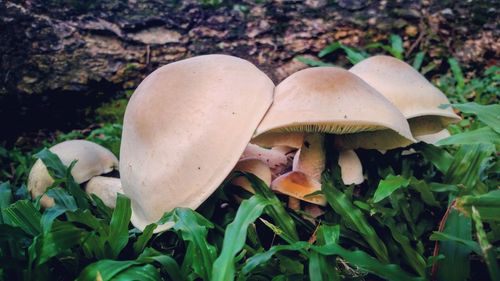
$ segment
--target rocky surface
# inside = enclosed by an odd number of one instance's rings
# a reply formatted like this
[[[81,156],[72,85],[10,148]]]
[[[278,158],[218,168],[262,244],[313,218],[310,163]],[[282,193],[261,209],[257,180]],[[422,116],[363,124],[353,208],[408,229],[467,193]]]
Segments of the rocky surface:
[[[44,129],[69,129],[85,125],[97,105],[118,95],[128,89],[134,89],[144,76],[160,66],[190,56],[213,53],[223,53],[238,56],[254,62],[276,82],[305,66],[293,58],[298,55],[315,55],[330,42],[340,41],[346,45],[359,46],[376,41],[385,40],[391,32],[402,35],[407,53],[425,49],[439,64],[442,57],[455,56],[464,64],[472,64],[477,68],[498,63],[500,51],[499,30],[499,6],[497,1],[361,1],[357,0],[253,1],[225,1],[217,5],[210,1],[182,1],[106,0],[86,1],[66,0],[26,1],[0,1],[0,75],[0,128],[3,133],[0,139],[14,140],[19,134]]]

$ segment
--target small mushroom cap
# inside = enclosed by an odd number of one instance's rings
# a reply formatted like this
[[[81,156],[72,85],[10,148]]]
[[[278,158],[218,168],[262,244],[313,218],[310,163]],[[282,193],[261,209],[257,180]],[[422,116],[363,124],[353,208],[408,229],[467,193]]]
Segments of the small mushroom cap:
[[[379,55],[368,58],[353,66],[349,71],[357,75],[373,87],[383,95],[399,109],[407,119],[410,119],[410,126],[414,136],[438,132],[449,124],[460,121],[460,117],[456,115],[450,107],[444,109],[438,107],[442,104],[448,104],[450,103],[446,96],[415,69],[406,63],[398,59],[388,56]],[[431,121],[437,124],[436,128],[422,132],[422,130],[416,131],[412,124],[411,119],[418,118],[427,116],[427,121]]]
[[[110,177],[96,176],[89,180],[85,185],[85,191],[89,194],[94,194],[102,200],[105,205],[113,209],[116,207],[116,201],[118,193],[123,194],[123,190],[121,186],[121,182],[119,178]]]
[[[450,132],[446,129],[444,129],[436,133],[425,135],[421,135],[415,138],[418,140],[429,144],[434,144],[443,139],[447,138],[451,136]]]
[[[293,171],[282,175],[273,181],[271,185],[271,189],[283,194],[311,203],[323,206],[327,205],[325,197],[321,194],[310,196],[305,196],[310,194],[321,190],[321,183],[315,180],[309,176],[302,172],[298,171]]]
[[[380,134],[384,139],[391,139],[390,148],[408,145],[414,141],[407,122],[403,115],[388,101],[374,89],[358,77],[343,69],[334,67],[318,67],[298,71],[287,78],[278,85],[275,90],[274,102],[257,129],[253,139],[264,138],[268,133],[285,134],[292,132],[299,132],[341,134],[353,134],[368,131],[374,136]],[[375,148],[371,142],[358,142],[359,147],[368,148]],[[377,145],[386,146],[381,140]]]
[[[243,153],[240,159],[242,160],[244,159],[255,158],[260,160],[264,162],[270,169],[273,175],[281,174],[283,170],[287,169],[288,163],[288,158],[286,154],[282,152],[276,150],[263,148],[257,145],[253,144],[248,144]]]
[[[356,153],[352,150],[341,150],[339,153],[338,163],[341,169],[341,174],[342,180],[345,185],[356,184],[361,184],[364,180],[361,162]]]
[[[264,162],[259,159],[255,158],[248,158],[239,161],[234,168],[233,171],[239,171],[253,174],[263,181],[267,186],[270,186],[272,178],[271,170]],[[240,176],[242,177],[236,177],[230,182],[234,185],[239,186],[251,193],[256,193],[252,185],[246,177]]]
[[[142,230],[149,224],[157,221],[166,212],[178,207],[196,208],[215,191],[236,164],[257,126],[272,102],[274,84],[267,76],[248,61],[234,57],[223,55],[206,55],[187,59],[166,65],[151,73],[138,87],[129,102],[125,112],[121,148],[120,173],[124,192],[132,201],[133,214],[131,220],[134,226]],[[168,225],[161,225],[155,231],[162,231],[168,229]]]
[[[68,140],[55,145],[49,149],[50,151],[58,156],[64,165],[69,166],[73,160],[78,160],[71,172],[74,179],[79,184],[89,180],[92,177],[108,173],[118,168],[118,159],[114,156],[112,152],[98,144],[84,140]],[[42,195],[54,182],[42,160],[36,161],[31,170],[28,179],[28,188],[33,198]],[[54,202],[52,198],[44,195],[41,200],[42,206],[46,208],[53,206]]]

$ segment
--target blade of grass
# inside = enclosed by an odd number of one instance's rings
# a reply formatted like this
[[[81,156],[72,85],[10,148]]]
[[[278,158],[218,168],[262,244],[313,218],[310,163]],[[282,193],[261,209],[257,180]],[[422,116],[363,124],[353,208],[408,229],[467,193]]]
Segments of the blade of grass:
[[[454,145],[475,144],[480,144],[478,143],[487,144],[500,145],[500,134],[496,132],[490,127],[483,127],[481,128],[456,134],[440,140],[435,144],[439,146],[446,145]]]
[[[486,236],[480,214],[473,205],[472,210],[472,218],[475,224],[476,232],[478,241],[482,251],[482,255],[487,265],[491,280],[500,280],[500,271],[499,266],[497,260],[497,256],[496,249],[491,245]],[[498,212],[497,215],[500,215]]]
[[[335,66],[334,64],[328,63],[318,60],[313,59],[300,56],[295,58],[296,60],[305,64],[309,66],[315,67],[326,66]]]
[[[447,234],[442,232],[434,231],[432,235],[431,235],[429,239],[433,241],[447,241],[449,240],[457,242],[470,248],[470,250],[474,252],[479,255],[481,255],[481,249],[478,243],[472,240],[467,240]]]
[[[492,128],[495,132],[500,134],[500,104],[481,105],[476,103],[470,102],[471,103],[457,104],[452,105],[461,111],[461,112],[476,115],[479,120],[480,121]]]
[[[474,208],[480,215],[483,220],[500,221],[500,190],[496,189],[485,194],[477,195],[468,195],[460,197],[456,199],[456,208],[460,211],[468,216],[472,216],[472,209]]]
[[[147,265],[129,267],[113,277],[112,281],[128,281],[132,280],[151,281],[157,281],[162,280],[158,271],[155,267],[149,264],[145,264]]]
[[[395,191],[401,188],[406,188],[410,184],[410,180],[405,178],[401,176],[388,175],[386,178],[380,181],[378,186],[373,197],[373,202],[375,203],[379,202],[389,196]]]
[[[412,67],[418,71],[419,71],[422,65],[423,61],[425,57],[425,52],[423,51],[421,51],[416,54],[413,62]]]
[[[20,200],[6,208],[2,210],[3,216],[6,223],[10,225],[16,227],[20,227],[24,231],[32,236],[36,236],[41,233],[42,229],[40,223],[41,219],[41,215],[38,210],[34,207],[33,203],[28,200]]]
[[[262,213],[265,207],[271,205],[272,203],[260,195],[254,195],[249,199],[243,201],[239,207],[234,220],[227,226],[224,238],[222,249],[220,254],[213,264],[212,279],[214,281],[221,280],[221,281],[234,279],[235,269],[235,263],[234,259],[237,253],[242,249],[246,239],[248,226],[256,220]]]

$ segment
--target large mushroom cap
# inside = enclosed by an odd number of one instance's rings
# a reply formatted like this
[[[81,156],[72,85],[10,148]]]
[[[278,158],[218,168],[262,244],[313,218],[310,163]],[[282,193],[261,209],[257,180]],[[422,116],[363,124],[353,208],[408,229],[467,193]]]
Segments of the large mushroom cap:
[[[273,104],[259,126],[254,136],[254,142],[258,143],[258,138],[265,138],[266,134],[278,135],[293,132],[325,133],[338,134],[353,134],[361,132],[368,132],[372,141],[358,141],[355,147],[387,149],[407,145],[413,142],[408,123],[402,114],[388,101],[374,89],[358,77],[343,69],[334,67],[317,67],[299,71],[288,77],[276,87],[274,100]],[[377,135],[384,136],[383,140],[392,140],[385,142],[376,140]]]
[[[114,156],[112,152],[98,144],[84,140],[69,140],[55,145],[49,149],[50,151],[58,156],[64,165],[69,166],[73,160],[78,160],[73,168],[71,173],[75,181],[80,184],[87,181],[93,177],[107,173],[118,167],[118,159]],[[28,188],[33,198],[43,194],[48,187],[52,185],[54,181],[49,174],[46,167],[40,159],[36,161],[31,170],[28,179]],[[41,202],[43,207],[50,207],[54,204],[53,199],[43,195]]]
[[[255,129],[272,102],[274,84],[267,76],[248,61],[234,57],[223,55],[206,55],[192,58],[169,64],[158,69],[148,76],[139,86],[130,100],[125,113],[121,149],[121,178],[124,192],[132,201],[132,223],[141,230],[147,225],[157,221],[164,213],[176,207],[196,208],[209,196],[213,193],[235,165],[250,139]],[[156,229],[160,231],[169,228],[165,225]]]
[[[398,108],[409,121],[412,132],[414,136],[435,133],[443,129],[450,123],[457,122],[460,118],[453,111],[450,107],[446,108],[439,108],[440,105],[450,103],[445,95],[428,81],[417,71],[412,67],[404,62],[393,57],[380,55],[371,57],[364,60],[353,66],[349,71],[357,75],[373,87],[383,95]],[[423,121],[418,119],[422,118],[427,118]]]

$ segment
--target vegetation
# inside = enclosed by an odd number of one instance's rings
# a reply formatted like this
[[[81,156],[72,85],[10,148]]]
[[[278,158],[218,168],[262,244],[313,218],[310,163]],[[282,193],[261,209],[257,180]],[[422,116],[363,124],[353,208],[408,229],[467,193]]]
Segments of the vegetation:
[[[400,36],[391,35],[388,44],[372,44],[358,49],[335,43],[328,46],[318,54],[320,59],[297,58],[312,66],[333,65],[325,59],[344,55],[353,64],[373,53],[384,52],[407,61],[424,74],[433,74],[435,84],[448,95],[453,107],[463,116],[463,120],[449,128],[453,135],[439,142],[437,146],[419,143],[404,149],[391,150],[384,154],[373,150],[358,150],[368,178],[362,186],[344,186],[340,178],[335,151],[327,151],[327,169],[323,175],[323,191],[329,203],[325,214],[315,220],[305,219],[302,213],[286,208],[286,198],[274,194],[255,176],[246,174],[258,193],[239,204],[234,199],[235,191],[227,180],[197,211],[179,208],[165,214],[158,224],[172,223],[171,230],[158,234],[152,234],[157,224],[149,225],[142,233],[130,225],[131,210],[129,198],[119,195],[115,210],[108,209],[95,195],[91,198],[79,188],[70,175],[71,166],[66,168],[55,155],[42,148],[67,139],[85,138],[103,145],[118,155],[122,125],[109,123],[89,132],[74,132],[58,135],[52,143],[44,143],[29,152],[0,148],[0,175],[5,181],[0,183],[0,279],[7,280],[221,280],[425,280],[433,278],[437,280],[500,280],[498,260],[500,245],[500,203],[498,149],[500,142],[498,91],[500,68],[496,66],[487,69],[476,78],[466,79],[456,60],[447,58],[449,69],[440,73],[433,62],[427,62],[424,51],[406,57]],[[32,200],[27,193],[25,182],[35,157],[42,159],[56,181],[48,193],[56,202],[55,207],[43,211],[38,199]]]

